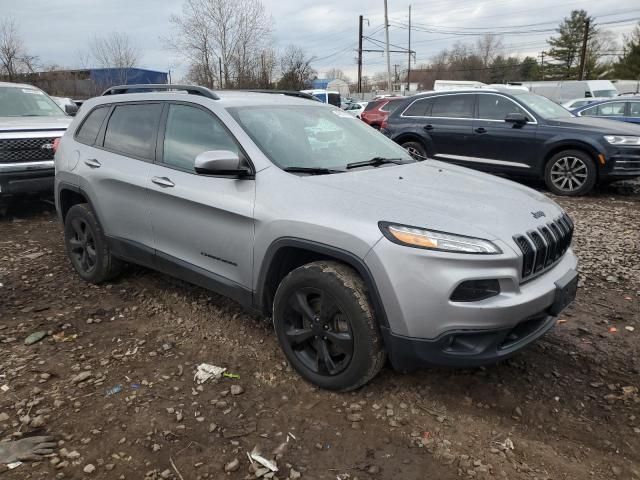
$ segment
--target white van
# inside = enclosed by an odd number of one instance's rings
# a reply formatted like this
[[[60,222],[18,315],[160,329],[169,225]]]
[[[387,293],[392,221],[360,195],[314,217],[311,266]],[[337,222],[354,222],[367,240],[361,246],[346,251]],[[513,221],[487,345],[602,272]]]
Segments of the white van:
[[[568,80],[566,81],[550,81],[522,82],[522,85],[527,87],[532,92],[544,96],[559,103],[564,103],[572,99],[579,98],[605,97],[609,98],[617,96],[618,92],[612,82],[608,80]]]
[[[301,92],[311,95],[315,97],[322,102],[336,106],[341,108],[341,97],[340,92],[336,91],[330,91],[323,89],[311,89],[309,90],[301,90]]]

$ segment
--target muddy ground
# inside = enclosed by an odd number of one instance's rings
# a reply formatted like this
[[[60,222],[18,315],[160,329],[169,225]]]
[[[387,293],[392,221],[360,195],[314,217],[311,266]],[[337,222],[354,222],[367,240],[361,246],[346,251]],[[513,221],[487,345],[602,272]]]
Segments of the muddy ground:
[[[562,315],[554,331],[520,354],[496,366],[473,370],[428,370],[402,375],[386,367],[378,378],[354,394],[336,394],[319,390],[302,381],[287,365],[268,322],[227,299],[148,270],[132,267],[111,284],[97,287],[81,282],[64,255],[61,228],[50,205],[34,198],[16,202],[0,224],[0,439],[43,433],[57,435],[60,449],[57,455],[10,470],[0,464],[0,479],[98,478],[103,479],[240,479],[257,477],[246,453],[257,447],[265,458],[276,459],[278,470],[272,478],[332,479],[439,479],[470,478],[541,479],[640,479],[640,233],[640,192],[635,186],[611,187],[585,198],[558,200],[576,220],[575,250],[581,259],[581,286],[576,303]],[[197,386],[193,378],[195,366],[203,362],[218,365],[239,376]],[[25,338],[38,330],[48,332],[44,339],[27,347]]]

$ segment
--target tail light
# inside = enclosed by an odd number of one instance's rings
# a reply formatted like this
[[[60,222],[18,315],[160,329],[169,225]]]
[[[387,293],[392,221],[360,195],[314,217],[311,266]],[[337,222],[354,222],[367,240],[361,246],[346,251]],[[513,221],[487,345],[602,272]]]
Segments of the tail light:
[[[59,136],[58,138],[55,138],[53,142],[53,149],[54,155],[57,151],[59,146],[60,140]]]

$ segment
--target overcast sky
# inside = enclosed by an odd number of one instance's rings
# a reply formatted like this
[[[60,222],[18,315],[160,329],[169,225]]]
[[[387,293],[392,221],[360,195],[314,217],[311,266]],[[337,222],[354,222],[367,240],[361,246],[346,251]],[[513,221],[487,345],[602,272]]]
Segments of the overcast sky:
[[[506,32],[502,38],[506,54],[535,55],[546,48],[545,41],[563,17],[573,9],[583,8],[595,17],[601,28],[610,30],[619,39],[631,30],[640,18],[640,2],[636,0],[609,0],[589,1],[539,0],[534,3],[515,0],[420,0],[413,2],[402,0],[389,0],[390,42],[402,48],[407,46],[408,5],[412,3],[412,22],[416,29],[412,34],[412,49],[416,51],[417,63],[426,63],[434,54],[458,41],[474,42],[477,36],[467,34],[490,30],[496,33]],[[0,17],[8,15],[16,19],[29,52],[38,56],[43,63],[78,68],[80,55],[93,35],[106,35],[113,31],[126,32],[141,50],[141,66],[164,71],[171,69],[175,81],[186,71],[186,64],[165,49],[161,38],[170,32],[169,16],[181,12],[182,0],[0,0]],[[291,43],[302,46],[315,60],[312,65],[320,74],[332,67],[343,69],[355,81],[356,71],[355,63],[358,35],[358,14],[366,18],[364,34],[383,42],[383,0],[262,0],[273,19],[274,45],[280,49]],[[364,53],[364,75],[372,75],[386,68],[383,53]],[[399,65],[398,70],[406,69],[407,54],[392,54],[391,63]],[[365,41],[364,48],[373,49],[381,48],[373,42]]]

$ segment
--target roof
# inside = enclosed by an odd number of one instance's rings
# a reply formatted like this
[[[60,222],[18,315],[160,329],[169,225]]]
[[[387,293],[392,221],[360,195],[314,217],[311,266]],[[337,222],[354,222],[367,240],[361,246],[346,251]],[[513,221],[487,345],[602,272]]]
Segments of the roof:
[[[29,88],[33,89],[40,90],[39,88],[29,84],[20,83],[6,82],[0,82],[0,87],[6,87],[25,88]]]

